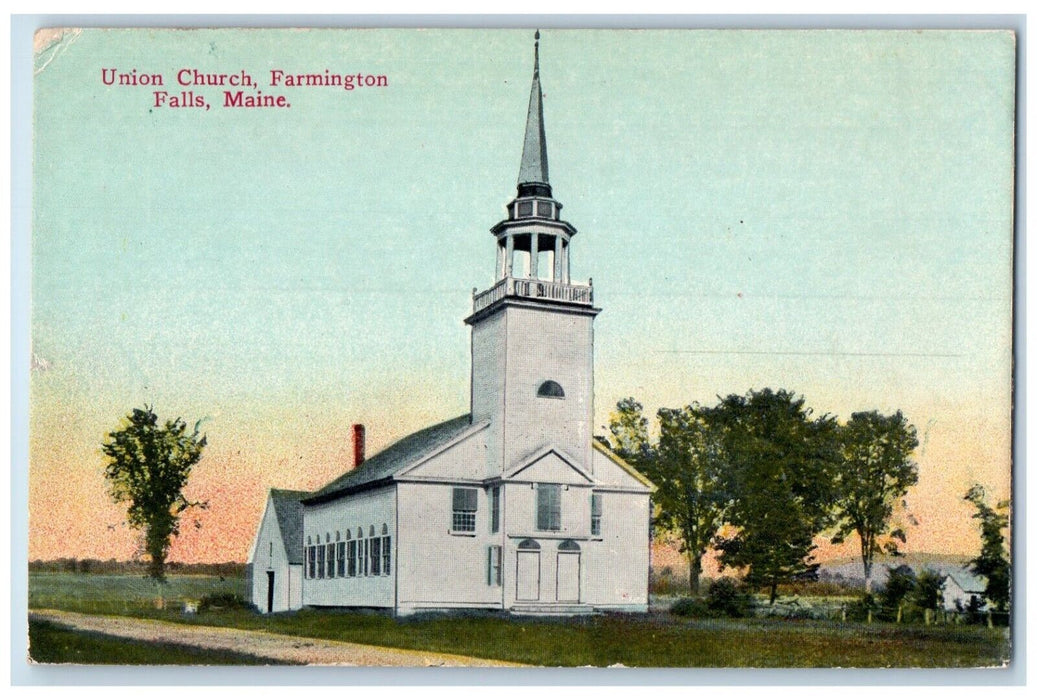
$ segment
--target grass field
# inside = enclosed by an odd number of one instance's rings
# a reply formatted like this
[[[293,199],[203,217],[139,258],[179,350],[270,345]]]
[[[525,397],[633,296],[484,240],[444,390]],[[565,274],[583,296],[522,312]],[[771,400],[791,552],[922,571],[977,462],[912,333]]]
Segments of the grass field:
[[[230,577],[222,580],[218,577],[191,575],[169,576],[167,583],[157,584],[144,576],[109,574],[31,573],[29,577],[29,607],[63,609],[95,613],[118,614],[135,614],[146,608],[155,608],[159,598],[162,604],[182,609],[183,600],[197,600],[206,594],[221,593],[243,593],[244,585],[242,578]]]
[[[972,626],[868,625],[822,621],[750,620],[681,620],[664,612],[645,615],[608,615],[573,619],[515,618],[499,615],[443,615],[398,619],[383,614],[333,610],[310,610],[266,616],[240,610],[213,611],[185,616],[176,601],[186,597],[195,599],[208,592],[241,591],[241,581],[202,577],[173,577],[161,588],[139,577],[60,574],[34,574],[30,576],[30,607],[46,607],[87,612],[122,614],[191,623],[263,630],[285,634],[459,654],[549,666],[614,665],[649,667],[951,667],[1000,666],[1010,657],[1008,630]],[[158,610],[153,601],[161,594],[167,606]]]
[[[46,621],[29,620],[30,657],[39,663],[105,664],[116,665],[261,665],[284,664],[280,661],[243,654],[199,648],[186,645],[163,643],[144,644],[109,635],[79,631]]]

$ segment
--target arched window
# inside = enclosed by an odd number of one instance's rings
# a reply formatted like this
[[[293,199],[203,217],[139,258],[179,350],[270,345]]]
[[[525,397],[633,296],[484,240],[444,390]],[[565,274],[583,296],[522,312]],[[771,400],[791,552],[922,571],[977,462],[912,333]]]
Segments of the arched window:
[[[580,552],[580,546],[575,541],[571,540],[563,540],[559,545],[557,550],[561,551]]]
[[[564,391],[560,384],[552,380],[545,380],[540,386],[537,391],[537,397],[560,398],[564,398],[565,396]]]
[[[524,539],[519,543],[517,548],[521,550],[541,550],[540,544],[536,541],[532,539]]]
[[[307,543],[308,545],[312,545],[312,538],[311,536],[307,536]]]
[[[364,539],[364,529],[362,525],[357,527],[357,553],[356,576],[368,576],[369,551],[370,541]]]
[[[383,523],[382,527],[381,548],[382,560],[381,571],[382,575],[389,575],[391,572],[391,538],[388,534],[388,529],[387,524]]]
[[[336,531],[335,536],[335,540],[336,542],[340,541],[341,537],[340,536],[340,531]]]
[[[357,554],[358,540],[352,540],[351,531],[347,529],[346,533],[347,543],[347,549],[346,554],[347,562],[347,570],[346,575],[349,577],[355,577],[357,570]]]
[[[369,528],[369,537],[374,537],[375,535],[375,529],[373,525],[372,524]]]

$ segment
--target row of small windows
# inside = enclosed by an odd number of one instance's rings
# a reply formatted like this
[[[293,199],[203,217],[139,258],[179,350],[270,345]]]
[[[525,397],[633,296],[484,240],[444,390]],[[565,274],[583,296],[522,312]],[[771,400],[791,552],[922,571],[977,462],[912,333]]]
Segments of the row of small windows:
[[[312,535],[307,537],[306,556],[306,576],[311,579],[363,577],[364,576],[382,576],[391,574],[391,538],[388,534],[388,525],[382,524],[381,535],[377,537],[374,525],[368,528],[368,537],[364,537],[364,526],[357,528],[357,538],[353,539],[351,530],[346,530],[345,541],[342,541],[340,531],[336,531],[334,543],[329,532],[326,535],[322,544],[320,535],[316,535],[316,544]]]
[[[536,529],[540,531],[560,531],[562,519],[562,486],[558,484],[536,484]],[[456,532],[475,532],[478,503],[478,489],[473,488],[455,487],[453,493],[452,530]],[[489,490],[490,506],[490,533],[499,532],[500,522],[500,487],[496,486]],[[601,494],[591,494],[591,507],[590,530],[592,535],[601,535],[602,505]]]
[[[541,217],[558,219],[560,206],[557,208],[552,207],[552,203],[547,201],[536,200],[536,215]],[[532,201],[522,201],[514,204],[511,214],[513,218],[533,216],[534,209]]]

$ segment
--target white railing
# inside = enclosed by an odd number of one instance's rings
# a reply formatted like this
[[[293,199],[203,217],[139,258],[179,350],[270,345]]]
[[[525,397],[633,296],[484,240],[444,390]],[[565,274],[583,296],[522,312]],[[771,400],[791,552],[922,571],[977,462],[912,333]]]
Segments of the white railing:
[[[507,277],[502,279],[489,289],[473,296],[473,312],[478,312],[505,297],[522,297],[589,305],[593,304],[593,287],[589,285],[576,285],[535,279]]]

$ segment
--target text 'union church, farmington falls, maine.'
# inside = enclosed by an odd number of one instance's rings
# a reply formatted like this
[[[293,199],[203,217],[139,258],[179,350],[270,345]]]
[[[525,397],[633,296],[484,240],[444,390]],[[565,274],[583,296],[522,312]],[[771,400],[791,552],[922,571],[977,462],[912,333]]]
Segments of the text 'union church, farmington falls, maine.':
[[[314,493],[271,489],[248,561],[247,596],[263,612],[274,612],[316,606],[384,608],[401,615],[428,610],[497,609],[520,613],[577,614],[598,610],[647,611],[651,483],[593,438],[593,321],[600,309],[594,307],[591,287],[571,282],[568,263],[576,229],[562,218],[550,187],[537,44],[516,198],[507,205],[507,217],[491,229],[496,241],[496,283],[473,297],[473,311],[465,320],[471,327],[471,412],[414,433],[365,460],[363,426],[353,426],[354,468]]]

